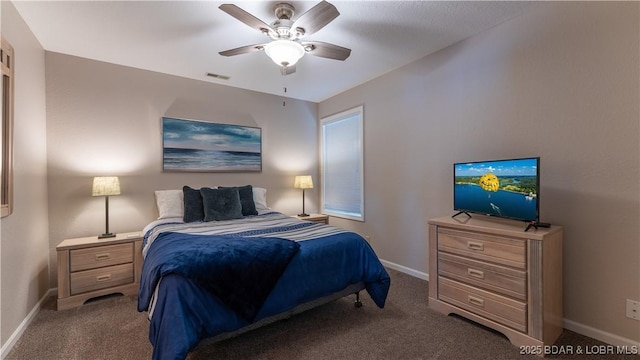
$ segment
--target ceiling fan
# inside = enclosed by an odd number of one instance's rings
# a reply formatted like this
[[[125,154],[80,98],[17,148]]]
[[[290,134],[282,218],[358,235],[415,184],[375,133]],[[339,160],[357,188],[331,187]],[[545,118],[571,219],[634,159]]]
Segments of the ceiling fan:
[[[317,32],[340,15],[335,6],[323,0],[295,20],[292,20],[295,9],[290,3],[277,3],[273,9],[277,19],[269,25],[234,4],[223,4],[218,7],[238,20],[268,36],[273,40],[267,43],[250,45],[219,52],[222,56],[233,56],[263,50],[275,63],[281,67],[281,74],[286,75],[295,73],[295,64],[306,53],[316,56],[343,61],[349,57],[351,49],[328,43],[316,41],[303,41],[302,39]]]

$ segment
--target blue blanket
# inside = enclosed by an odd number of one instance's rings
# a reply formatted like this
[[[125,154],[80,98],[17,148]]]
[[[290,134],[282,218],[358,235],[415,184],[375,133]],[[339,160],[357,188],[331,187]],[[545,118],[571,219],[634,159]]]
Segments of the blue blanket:
[[[170,232],[159,235],[144,261],[139,295],[138,310],[143,311],[147,309],[156,286],[161,277],[171,274],[178,274],[193,281],[216,297],[225,305],[248,321],[252,321],[293,256],[298,252],[300,245],[294,241],[277,238],[249,238],[223,235],[209,236],[172,233]]]

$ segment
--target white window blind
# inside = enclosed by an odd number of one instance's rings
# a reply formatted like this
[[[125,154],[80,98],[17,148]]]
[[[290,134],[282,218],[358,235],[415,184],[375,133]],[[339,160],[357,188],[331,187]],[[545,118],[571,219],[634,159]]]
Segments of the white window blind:
[[[322,204],[322,212],[330,215],[364,221],[363,150],[363,106],[355,108],[321,119],[321,142]]]

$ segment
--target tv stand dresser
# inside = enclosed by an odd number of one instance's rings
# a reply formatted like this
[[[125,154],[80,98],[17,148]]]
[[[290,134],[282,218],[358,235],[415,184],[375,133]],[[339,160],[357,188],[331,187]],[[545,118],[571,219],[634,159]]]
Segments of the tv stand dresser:
[[[544,348],[553,345],[563,331],[562,286],[562,266],[563,230],[561,226],[525,231],[526,224],[518,221],[491,218],[484,216],[476,215],[471,218],[460,219],[448,217],[442,217],[429,220],[429,307],[444,314],[454,313],[500,332],[506,336],[514,345],[526,348],[527,352],[544,356]]]

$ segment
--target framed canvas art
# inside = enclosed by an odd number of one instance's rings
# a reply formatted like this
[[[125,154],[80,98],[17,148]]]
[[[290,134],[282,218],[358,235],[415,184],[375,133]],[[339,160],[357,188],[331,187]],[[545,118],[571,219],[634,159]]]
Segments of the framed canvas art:
[[[162,117],[163,148],[163,171],[212,172],[260,172],[262,168],[261,143],[261,128],[253,127],[214,123],[203,121]]]

